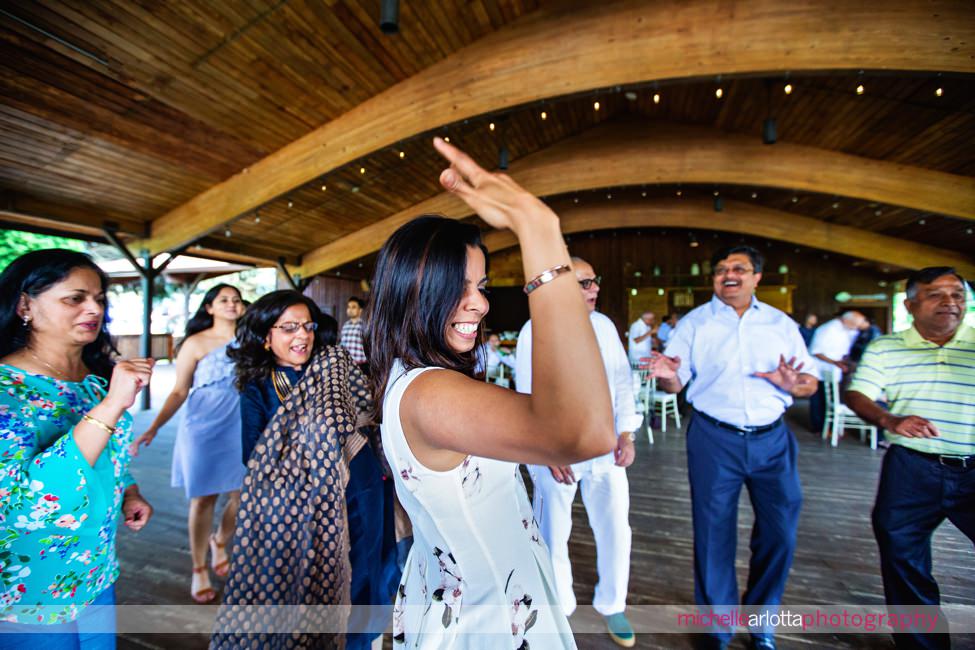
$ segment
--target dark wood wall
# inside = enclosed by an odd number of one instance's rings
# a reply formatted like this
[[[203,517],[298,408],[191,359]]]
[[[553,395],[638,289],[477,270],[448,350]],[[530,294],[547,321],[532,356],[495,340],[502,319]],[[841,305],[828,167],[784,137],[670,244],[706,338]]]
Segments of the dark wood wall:
[[[366,300],[368,296],[364,291],[361,280],[341,278],[330,276],[316,276],[304,290],[305,295],[313,299],[322,311],[337,319],[340,329],[347,319],[346,312],[347,302],[351,296],[356,296]]]
[[[802,249],[786,243],[705,233],[692,234],[687,231],[648,230],[644,231],[612,231],[591,233],[567,237],[570,252],[588,261],[603,279],[598,308],[612,319],[622,332],[628,323],[629,290],[633,288],[667,286],[711,287],[705,263],[719,247],[740,243],[752,244],[766,256],[763,284],[794,286],[792,301],[794,318],[803,318],[807,312],[817,313],[821,322],[850,306],[835,301],[834,296],[842,290],[855,295],[889,294],[896,277],[859,264],[854,259],[821,251]],[[527,299],[515,288],[523,283],[520,255],[516,248],[492,254],[490,272],[492,285],[502,285],[492,290],[488,326],[498,330],[519,329],[527,315]],[[695,297],[704,300],[709,299],[710,291],[695,291]],[[698,264],[702,275],[690,276],[691,265]],[[778,272],[782,264],[789,266],[784,276]],[[660,267],[661,276],[654,276],[654,267]]]

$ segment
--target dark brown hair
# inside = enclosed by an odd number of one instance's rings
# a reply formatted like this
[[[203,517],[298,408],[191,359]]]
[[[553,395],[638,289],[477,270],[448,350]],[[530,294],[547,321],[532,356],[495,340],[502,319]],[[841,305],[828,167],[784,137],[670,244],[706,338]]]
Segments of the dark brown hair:
[[[372,418],[375,423],[381,422],[383,400],[394,361],[399,358],[407,369],[435,366],[457,371],[474,377],[477,347],[460,354],[449,347],[446,338],[446,328],[464,293],[468,248],[479,247],[488,259],[477,227],[442,217],[426,215],[415,219],[399,228],[387,241],[380,251],[372,282],[372,294],[367,309],[364,342],[370,369],[374,407]],[[483,338],[483,329],[479,328],[479,343]]]

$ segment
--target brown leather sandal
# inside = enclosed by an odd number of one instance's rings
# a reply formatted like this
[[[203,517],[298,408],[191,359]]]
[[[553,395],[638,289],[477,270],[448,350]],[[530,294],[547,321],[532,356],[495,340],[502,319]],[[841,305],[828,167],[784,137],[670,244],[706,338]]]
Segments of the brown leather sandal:
[[[225,557],[227,557],[225,549],[225,544],[219,543],[216,539],[215,534],[211,534],[209,539],[211,554],[211,567],[215,575],[220,577],[224,577],[228,575],[230,566],[229,558],[220,562],[216,562],[216,556],[218,551],[223,551]]]
[[[216,596],[216,591],[211,587],[206,587],[195,591],[191,591],[191,596],[196,603],[205,604],[214,600]],[[208,567],[204,565],[203,566],[195,567],[191,570],[195,574],[201,574],[207,572]]]

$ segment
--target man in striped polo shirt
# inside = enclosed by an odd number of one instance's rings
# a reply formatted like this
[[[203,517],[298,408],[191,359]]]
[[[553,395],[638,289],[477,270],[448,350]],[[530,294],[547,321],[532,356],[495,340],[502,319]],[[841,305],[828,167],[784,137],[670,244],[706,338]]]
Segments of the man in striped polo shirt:
[[[906,307],[915,320],[911,329],[875,339],[867,348],[845,396],[846,404],[865,420],[886,429],[890,447],[884,458],[872,520],[879,548],[886,600],[891,611],[911,611],[922,605],[939,606],[939,589],[932,575],[931,535],[946,517],[975,543],[975,330],[962,322],[966,311],[966,281],[951,267],[930,267],[915,272],[908,278]],[[950,642],[944,617],[939,615],[938,634],[894,634],[897,648],[949,648]],[[874,403],[885,394],[889,411]]]

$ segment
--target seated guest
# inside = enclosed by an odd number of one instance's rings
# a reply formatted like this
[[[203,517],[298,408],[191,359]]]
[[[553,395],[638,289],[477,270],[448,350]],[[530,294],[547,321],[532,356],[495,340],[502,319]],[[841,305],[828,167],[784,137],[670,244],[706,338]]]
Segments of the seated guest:
[[[0,648],[115,648],[115,583],[120,574],[115,544],[119,520],[137,532],[153,513],[128,471],[133,418],[127,413],[141,389],[148,386],[154,362],[149,358],[112,362],[113,349],[107,327],[107,277],[87,255],[69,250],[51,249],[29,252],[10,263],[0,276],[0,560]]]
[[[859,334],[869,323],[863,314],[857,311],[846,311],[839,317],[826,322],[816,330],[808,351],[816,360],[820,373],[824,380],[809,401],[811,429],[816,434],[823,430],[826,412],[826,389],[825,384],[829,373],[840,375],[847,373],[850,369],[848,356],[853,345]]]
[[[818,316],[813,313],[808,313],[804,321],[799,327],[800,334],[806,346],[810,346],[818,324]]]
[[[661,347],[665,346],[668,341],[670,336],[677,325],[679,321],[679,314],[675,312],[671,312],[666,317],[663,323],[660,324],[656,335]]]
[[[237,346],[228,352],[236,362],[237,385],[241,392],[242,437],[247,470],[242,491],[234,553],[224,599],[211,648],[268,648],[266,639],[238,632],[262,621],[250,620],[247,607],[225,607],[237,605],[388,605],[399,577],[395,567],[392,509],[375,445],[357,429],[357,416],[370,404],[367,382],[345,349],[334,345],[337,327],[333,318],[322,315],[312,300],[294,291],[275,291],[257,300],[242,318],[237,331]],[[348,634],[345,648],[368,648],[375,633]],[[334,638],[295,634],[287,643],[318,645],[336,642]],[[335,619],[311,620],[323,629],[342,623]],[[335,608],[315,608],[311,616],[329,616]],[[382,630],[386,623],[370,624],[370,629]]]
[[[635,321],[630,326],[628,332],[628,356],[630,364],[635,367],[641,363],[641,359],[648,358],[654,346],[654,337],[657,332],[654,312],[646,311]]]
[[[475,374],[484,374],[489,379],[498,376],[502,365],[514,370],[515,365],[514,355],[502,353],[500,349],[500,338],[497,334],[491,333],[484,344],[478,348],[477,357],[477,364],[475,367]]]

